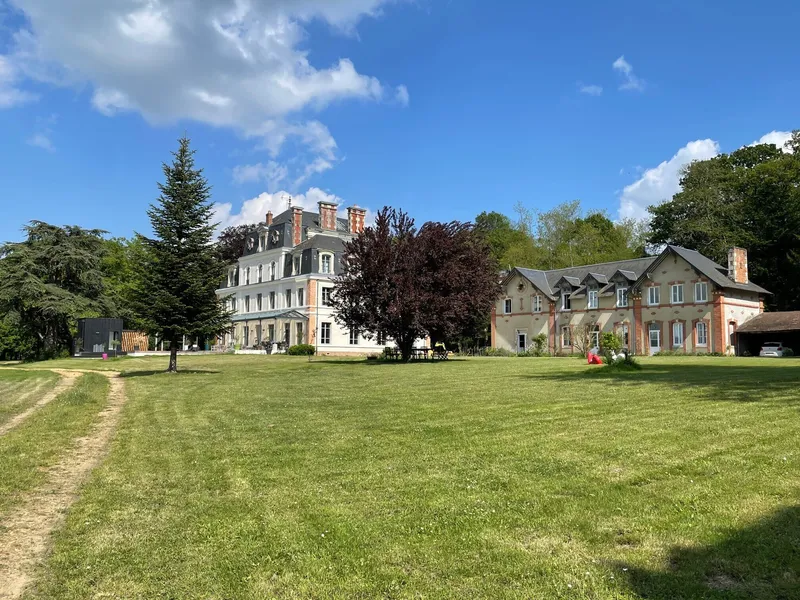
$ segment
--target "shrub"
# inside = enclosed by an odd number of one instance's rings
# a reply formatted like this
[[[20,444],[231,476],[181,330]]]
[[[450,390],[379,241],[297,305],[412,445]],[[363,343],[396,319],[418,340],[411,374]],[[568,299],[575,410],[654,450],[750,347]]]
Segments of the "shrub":
[[[602,368],[610,370],[626,371],[639,370],[642,368],[640,363],[631,355],[626,354],[624,358],[616,360],[612,360],[609,358],[604,358],[605,366]]]
[[[511,357],[516,356],[516,353],[506,349],[502,348],[490,348],[485,349],[484,355],[490,357]]]
[[[314,355],[315,351],[315,346],[308,344],[299,344],[290,347],[287,351],[287,355],[300,356],[309,356]]]
[[[548,354],[546,349],[547,343],[547,338],[546,334],[539,334],[532,339],[532,345],[533,347],[532,352],[534,356],[543,356]]]
[[[611,332],[601,333],[600,340],[600,353],[604,356],[609,356],[613,353],[618,354],[622,349],[622,339],[617,335]]]
[[[783,351],[783,357],[793,357],[794,355],[794,351],[790,348],[786,347]]]

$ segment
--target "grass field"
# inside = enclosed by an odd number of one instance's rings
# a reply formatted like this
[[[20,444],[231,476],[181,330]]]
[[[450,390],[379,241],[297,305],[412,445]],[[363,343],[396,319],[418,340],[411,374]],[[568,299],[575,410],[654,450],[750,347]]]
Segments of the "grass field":
[[[58,377],[55,373],[45,371],[33,372],[6,370],[0,378],[0,426],[16,415],[31,407],[41,395],[54,387]]]
[[[86,367],[123,370],[128,400],[111,452],[72,507],[30,598],[195,598],[200,599],[311,598],[800,598],[800,360],[669,358],[644,360],[642,371],[611,375],[572,359],[476,359],[437,364],[377,364],[335,360],[224,356],[179,358],[179,375],[162,374],[166,357],[77,364]],[[42,366],[77,366],[65,361]]]

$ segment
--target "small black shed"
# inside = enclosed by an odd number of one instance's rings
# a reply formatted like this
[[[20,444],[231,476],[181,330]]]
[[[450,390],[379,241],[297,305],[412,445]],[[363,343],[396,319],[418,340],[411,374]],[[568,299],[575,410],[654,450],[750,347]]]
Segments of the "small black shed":
[[[78,320],[78,334],[74,342],[73,356],[99,355],[106,353],[119,355],[124,354],[121,350],[121,346],[123,327],[123,320],[116,318],[86,318]]]
[[[747,355],[758,356],[761,346],[768,342],[778,342],[793,350],[795,355],[800,354],[800,311],[789,311],[785,312],[768,312],[757,315],[739,327],[736,332],[736,349],[737,355]]]

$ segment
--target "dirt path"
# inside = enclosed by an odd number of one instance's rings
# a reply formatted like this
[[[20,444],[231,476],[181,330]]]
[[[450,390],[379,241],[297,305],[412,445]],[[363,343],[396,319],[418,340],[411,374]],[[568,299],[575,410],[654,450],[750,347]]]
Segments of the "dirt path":
[[[49,469],[46,483],[39,489],[29,494],[22,504],[0,521],[0,600],[18,599],[30,583],[35,569],[44,557],[48,549],[51,534],[62,522],[70,505],[75,501],[80,487],[88,477],[93,468],[99,464],[106,454],[111,440],[116,430],[126,398],[124,384],[118,373],[104,372],[110,381],[109,400],[106,406],[99,414],[99,419],[88,436],[77,440],[76,445],[58,464]],[[73,372],[73,382],[79,374]]]
[[[53,400],[62,393],[70,389],[82,374],[77,372],[58,370],[53,370],[61,376],[60,380],[53,390],[47,393],[31,407],[21,413],[17,414],[4,424],[0,425],[0,436],[5,434],[19,425],[32,414]]]

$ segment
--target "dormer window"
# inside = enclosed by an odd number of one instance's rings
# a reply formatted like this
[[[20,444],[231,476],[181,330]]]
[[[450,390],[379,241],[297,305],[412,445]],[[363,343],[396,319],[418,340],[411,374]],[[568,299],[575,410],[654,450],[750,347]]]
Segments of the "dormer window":
[[[570,290],[562,290],[562,310],[567,311],[571,310],[571,300],[570,296],[571,292]]]
[[[599,306],[599,293],[597,289],[592,289],[590,288],[587,295],[588,299],[588,309],[597,309]]]
[[[324,274],[328,274],[332,273],[332,256],[329,254],[322,254],[320,257],[320,272]]]
[[[616,307],[628,307],[628,287],[617,283],[616,293],[617,295],[617,300]]]

